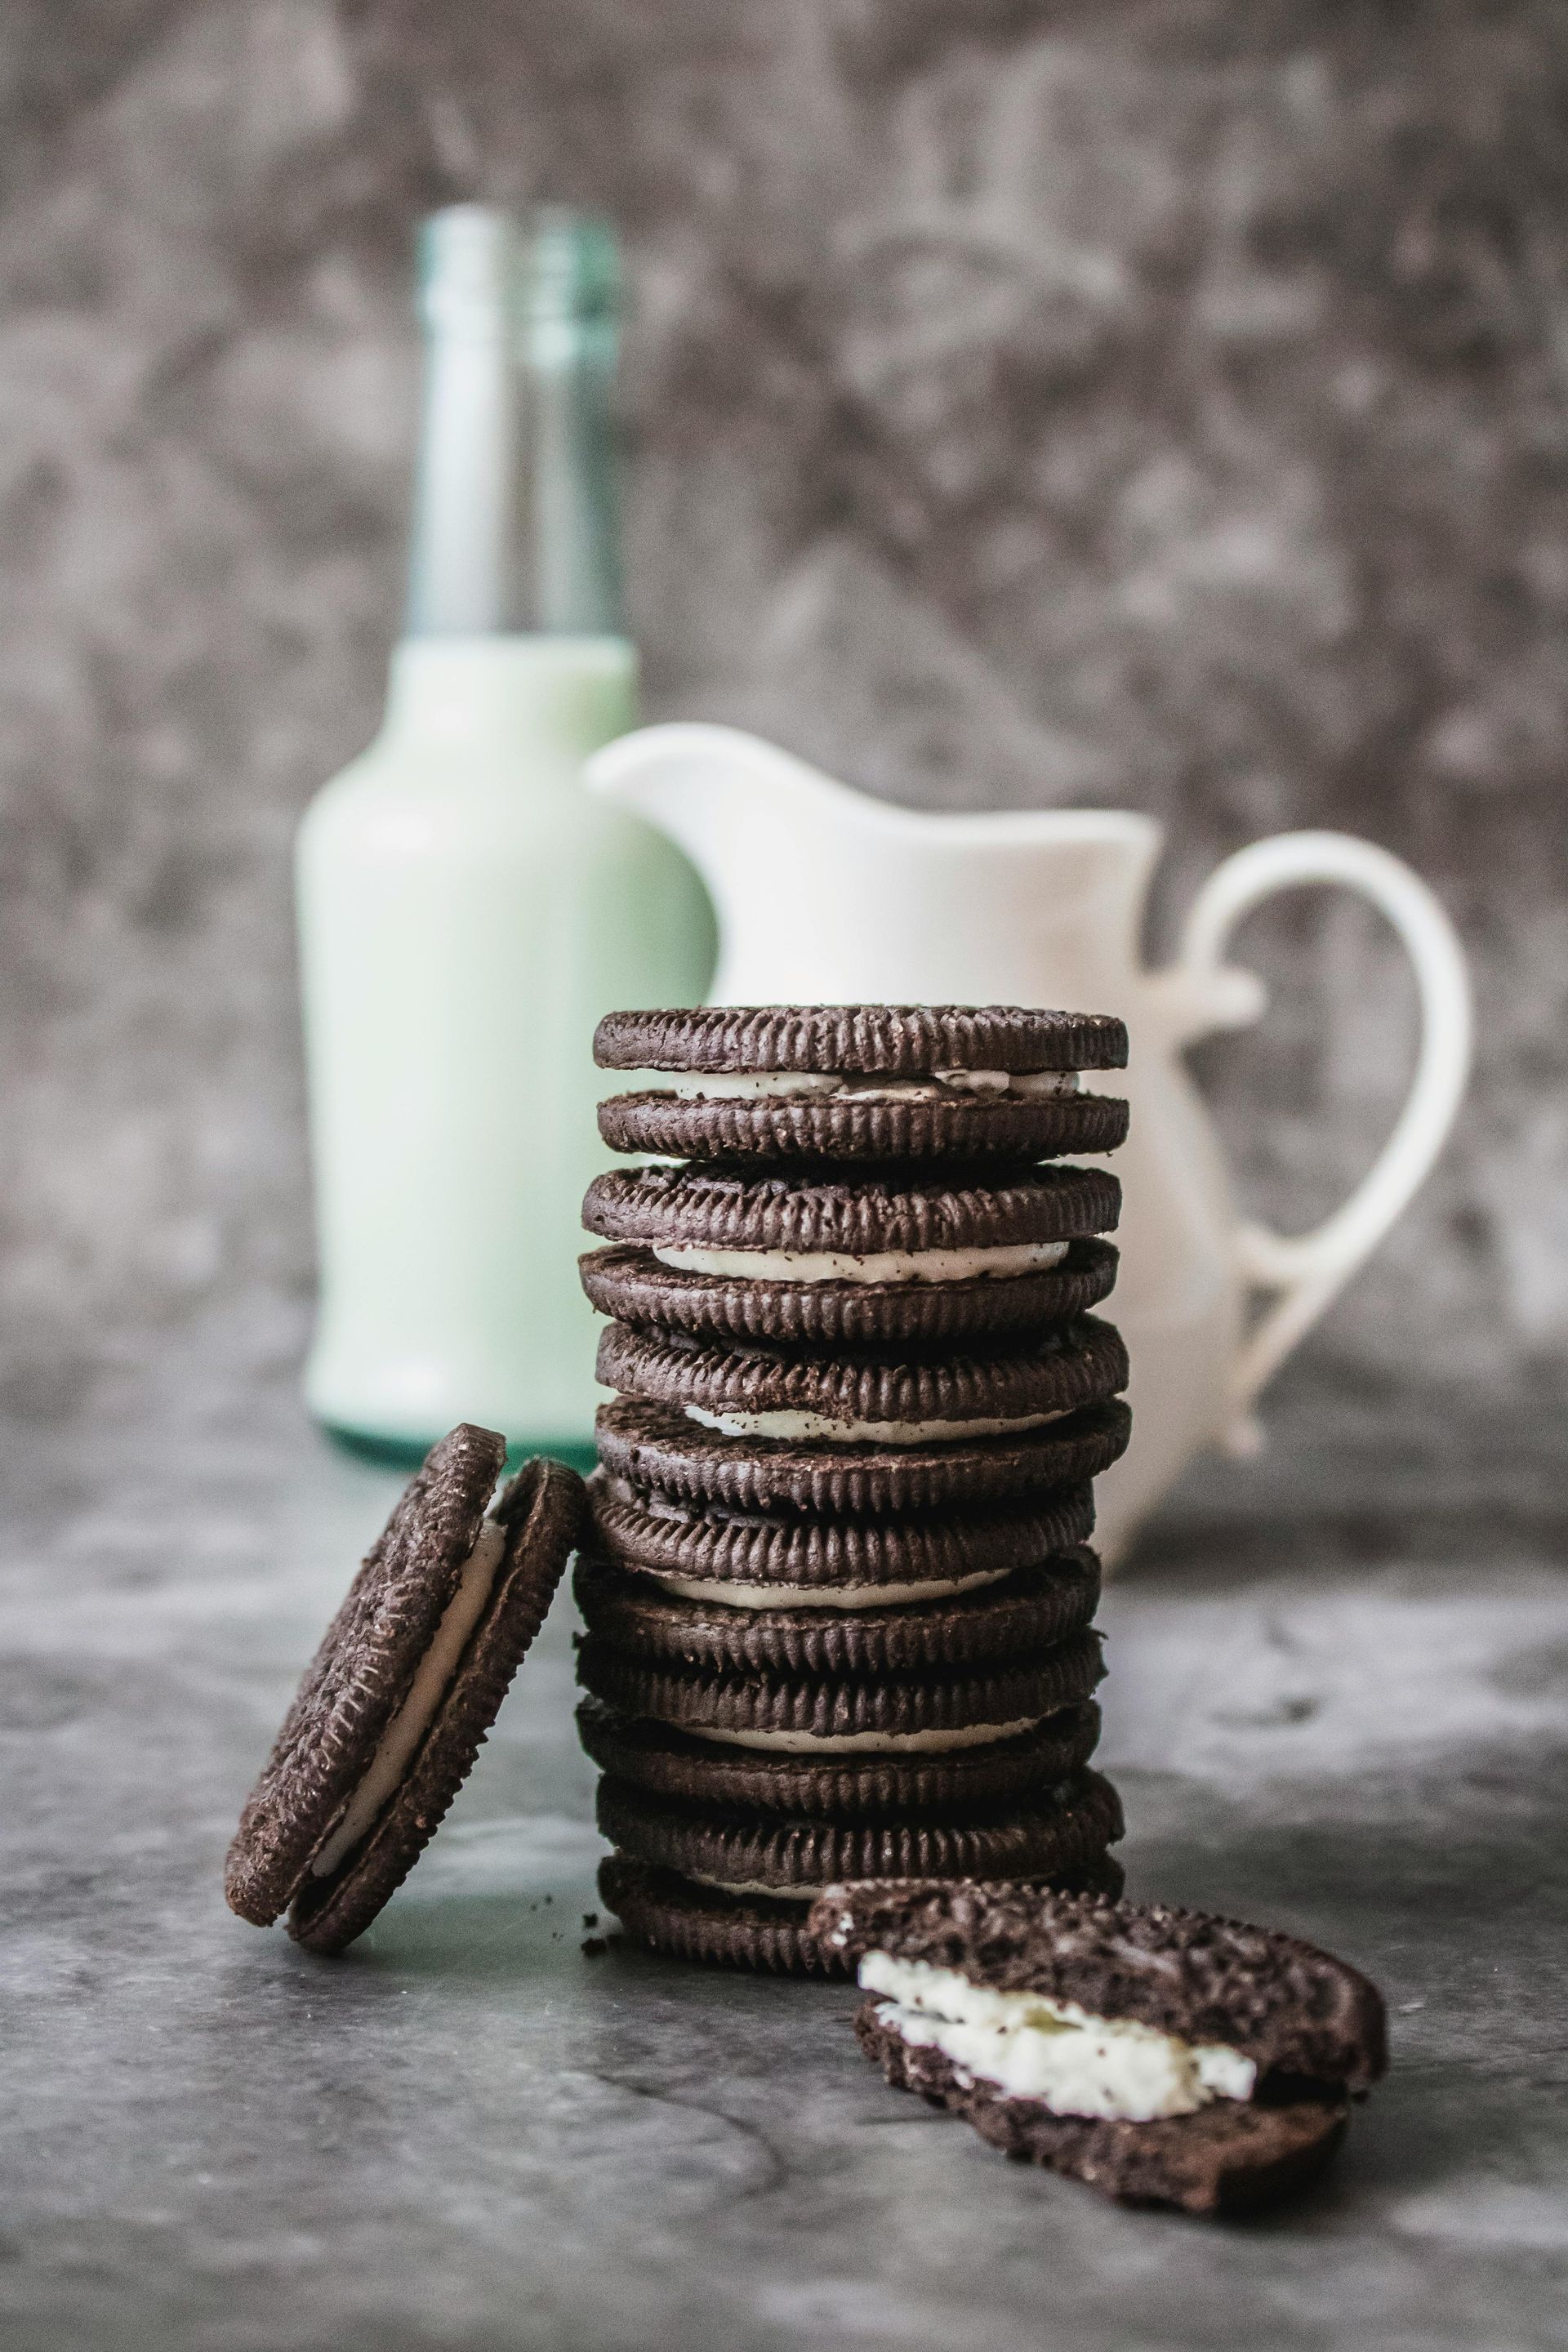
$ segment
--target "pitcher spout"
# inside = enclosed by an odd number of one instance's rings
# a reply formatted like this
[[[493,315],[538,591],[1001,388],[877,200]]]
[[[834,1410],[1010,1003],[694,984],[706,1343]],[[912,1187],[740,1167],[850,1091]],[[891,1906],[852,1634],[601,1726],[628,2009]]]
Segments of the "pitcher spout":
[[[587,761],[583,771],[587,785],[663,830],[682,847],[716,894],[723,858],[745,845],[762,842],[795,812],[804,823],[809,802],[811,828],[817,834],[833,814],[832,803],[858,797],[785,751],[731,727],[703,723],[666,723],[637,730],[609,744]]]

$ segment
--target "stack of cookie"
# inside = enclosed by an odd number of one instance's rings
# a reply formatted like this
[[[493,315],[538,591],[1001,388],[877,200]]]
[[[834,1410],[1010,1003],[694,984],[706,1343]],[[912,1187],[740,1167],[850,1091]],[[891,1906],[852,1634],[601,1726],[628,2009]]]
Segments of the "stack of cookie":
[[[601,1134],[617,1150],[678,1160],[604,1175],[589,1189],[584,1223],[608,1244],[583,1259],[586,1293],[613,1320],[600,1341],[599,1374],[619,1395],[600,1412],[592,1542],[579,1563],[581,1735],[602,1771],[598,1822],[612,1843],[600,1890],[631,1934],[686,1956],[795,1969],[835,1966],[805,1925],[812,1899],[831,1881],[890,1876],[1000,1878],[1115,1888],[1120,1810],[1111,1786],[1088,1767],[1099,1733],[1091,1481],[1127,1444],[1126,1355],[1115,1329],[1090,1313],[1114,1282],[1119,1185],[1102,1168],[1058,1165],[1058,1154],[1112,1150],[1127,1129],[1124,1101],[1080,1089],[1079,1073],[1122,1066],[1126,1033],[1114,1018],[1018,1009],[861,1006],[648,1012],[608,1016],[595,1040],[600,1066],[651,1075],[600,1108]]]

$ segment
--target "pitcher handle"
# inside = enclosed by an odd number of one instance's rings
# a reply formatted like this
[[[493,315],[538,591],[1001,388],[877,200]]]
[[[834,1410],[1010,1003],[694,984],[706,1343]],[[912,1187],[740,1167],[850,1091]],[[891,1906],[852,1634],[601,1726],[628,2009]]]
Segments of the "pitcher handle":
[[[1467,1082],[1471,1059],[1472,1006],[1467,964],[1455,928],[1436,896],[1410,868],[1385,850],[1355,837],[1327,831],[1305,831],[1275,836],[1242,849],[1223,862],[1199,891],[1183,931],[1178,967],[1199,988],[1223,989],[1222,950],[1236,924],[1264,898],[1283,888],[1308,883],[1338,884],[1359,891],[1382,911],[1405,945],[1414,969],[1421,1010],[1420,1046],[1410,1092],[1384,1149],[1348,1201],[1311,1232],[1289,1236],[1250,1221],[1239,1225],[1237,1244],[1239,1266],[1247,1281],[1276,1295],[1242,1347],[1234,1369],[1232,1451],[1255,1452],[1261,1440],[1250,1409],[1264,1384],[1386,1232],[1426,1177],[1448,1134]]]

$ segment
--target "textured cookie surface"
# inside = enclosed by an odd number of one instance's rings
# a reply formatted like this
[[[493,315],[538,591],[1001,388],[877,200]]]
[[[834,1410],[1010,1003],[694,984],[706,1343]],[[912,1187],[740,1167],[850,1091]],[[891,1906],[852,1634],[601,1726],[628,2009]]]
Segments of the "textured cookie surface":
[[[595,1060],[601,1067],[690,1072],[874,1072],[914,1076],[944,1069],[1019,1071],[1118,1068],[1126,1066],[1127,1038],[1124,1024],[1109,1015],[1001,1006],[901,1006],[874,1004],[705,1008],[612,1013],[600,1021],[594,1041]]]
[[[226,1860],[226,1892],[232,1909],[258,1925],[278,1918],[366,1769],[379,1737],[405,1698],[475,1543],[505,1456],[504,1440],[495,1433],[462,1423],[433,1448],[367,1555],[307,1671],[245,1808]]]
[[[1386,2070],[1384,2004],[1375,1987],[1347,1963],[1300,1939],[1213,1915],[1152,1905],[1096,1905],[993,1885],[837,1889],[819,1906],[816,1930],[855,1960],[872,1949],[958,1971],[977,1983],[1004,1991],[1030,1990],[1071,2002],[1093,2015],[1131,2020],[1194,2043],[1225,2043],[1269,2071],[1363,2092]]]
[[[1089,1168],[1003,1167],[981,1182],[972,1170],[886,1172],[856,1180],[812,1172],[795,1177],[743,1170],[660,1167],[604,1173],[590,1184],[582,1211],[584,1228],[604,1239],[659,1248],[871,1256],[1068,1242],[1112,1231],[1120,1215],[1121,1187],[1110,1172]]]
[[[893,2085],[948,2106],[1004,2153],[1083,2181],[1118,2202],[1172,2207],[1199,2214],[1247,2211],[1275,2203],[1320,2172],[1343,2138],[1348,2111],[1342,2096],[1296,2097],[1275,2104],[1218,2101],[1186,2116],[1134,2124],[1054,2113],[1039,2100],[1005,2095],[982,2079],[967,2077],[936,2048],[912,2046],[884,2019],[882,2003],[873,1999],[862,2004],[854,2022],[857,2037]]]
[[[782,1281],[698,1273],[665,1265],[648,1248],[617,1244],[584,1255],[579,1262],[583,1288],[596,1309],[621,1321],[728,1340],[786,1342],[812,1349],[858,1349],[874,1353],[992,1340],[1005,1344],[1009,1337],[1083,1314],[1107,1297],[1115,1281],[1119,1254],[1110,1243],[1088,1239],[1072,1242],[1060,1264],[1031,1272],[945,1282]]]
[[[598,1108],[598,1129],[605,1144],[619,1151],[663,1153],[692,1160],[760,1159],[866,1163],[919,1160],[1042,1159],[1067,1153],[1111,1151],[1127,1138],[1130,1108],[1124,1098],[1094,1093],[1072,1093],[1031,1099],[1016,1097],[889,1100],[851,1094],[823,1098],[686,1099],[666,1093],[646,1091],[610,1097]]]
[[[596,1423],[600,1462],[612,1475],[665,1494],[750,1511],[795,1510],[822,1517],[909,1514],[1005,1503],[1078,1485],[1106,1468],[1126,1450],[1131,1417],[1121,1400],[1087,1406],[1068,1418],[1017,1435],[917,1445],[882,1446],[728,1437],[701,1427],[675,1406],[623,1397],[599,1409]]]
[[[1084,1769],[1038,1795],[1031,1805],[1013,1807],[996,1816],[949,1822],[923,1815],[859,1822],[725,1812],[673,1804],[606,1777],[598,1785],[597,1825],[611,1843],[635,1859],[720,1886],[806,1891],[852,1877],[976,1877],[1045,1878],[1085,1867],[1124,1833],[1120,1801],[1108,1780]]]
[[[610,1324],[601,1335],[596,1362],[599,1381],[629,1394],[724,1415],[772,1413],[807,1414],[833,1423],[880,1425],[1024,1419],[1027,1416],[1066,1412],[1106,1400],[1126,1386],[1129,1370],[1125,1348],[1114,1327],[1091,1316],[1039,1334],[1026,1349],[1003,1353],[886,1360],[868,1357],[803,1357],[778,1350],[708,1345],[685,1336]]]
[[[604,1553],[625,1567],[698,1581],[802,1588],[916,1585],[1032,1565],[1080,1546],[1093,1530],[1092,1489],[1083,1482],[1003,1510],[976,1509],[947,1517],[818,1519],[705,1509],[599,1471],[588,1482],[596,1542]]]
[[[1036,1654],[1089,1624],[1101,1588],[1099,1564],[1092,1551],[1083,1547],[1065,1557],[1018,1569],[971,1591],[891,1607],[834,1608],[734,1606],[666,1592],[654,1579],[585,1555],[579,1559],[574,1591],[589,1631],[604,1645],[651,1663],[766,1675],[901,1675],[969,1667]]]
[[[635,1719],[589,1696],[577,1710],[580,1734],[588,1755],[616,1780],[657,1797],[724,1811],[755,1811],[858,1821],[928,1812],[961,1816],[1033,1801],[1088,1762],[1098,1741],[1100,1714],[1089,1699],[1059,1706],[1027,1732],[1001,1741],[936,1754],[816,1756],[763,1752],[713,1742],[662,1724]]]

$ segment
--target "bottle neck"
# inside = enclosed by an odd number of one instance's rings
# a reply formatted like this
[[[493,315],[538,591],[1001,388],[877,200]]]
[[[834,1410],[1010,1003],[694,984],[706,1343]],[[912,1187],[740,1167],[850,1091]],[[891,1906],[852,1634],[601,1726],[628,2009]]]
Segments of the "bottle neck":
[[[465,205],[437,215],[425,227],[422,305],[427,331],[424,409],[415,499],[405,635],[414,640],[530,633],[596,638],[621,632],[620,557],[612,400],[616,340],[611,244],[600,226],[567,215],[542,215],[530,236],[501,212]]]

